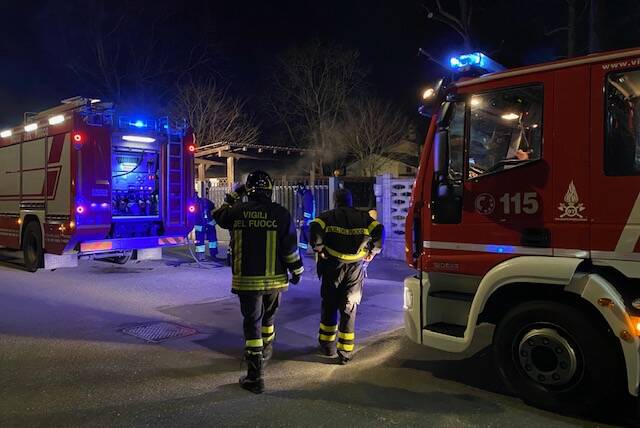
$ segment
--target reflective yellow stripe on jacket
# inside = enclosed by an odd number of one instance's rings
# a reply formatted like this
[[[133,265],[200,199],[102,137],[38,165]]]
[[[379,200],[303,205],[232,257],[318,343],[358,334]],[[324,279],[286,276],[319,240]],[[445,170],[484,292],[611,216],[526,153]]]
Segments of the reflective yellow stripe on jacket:
[[[247,276],[233,275],[232,282],[232,289],[236,291],[269,291],[276,290],[288,287],[288,278],[286,274],[281,275],[265,276]]]
[[[237,275],[241,274],[242,250],[242,230],[234,230],[233,255],[233,273]]]
[[[358,261],[366,256],[367,252],[365,249],[361,250],[358,254],[348,254],[339,252],[329,247],[325,246],[324,249],[332,256],[340,260],[348,262]]]
[[[316,218],[309,223],[316,223],[323,229],[327,228],[326,227],[326,223],[323,220],[319,218]]]
[[[275,275],[276,257],[276,231],[266,231],[266,263],[265,276],[269,277]]]
[[[369,229],[363,228],[349,228],[349,229],[336,226],[327,226],[325,230],[328,233],[335,233],[343,235],[360,235],[369,236],[370,234]]]

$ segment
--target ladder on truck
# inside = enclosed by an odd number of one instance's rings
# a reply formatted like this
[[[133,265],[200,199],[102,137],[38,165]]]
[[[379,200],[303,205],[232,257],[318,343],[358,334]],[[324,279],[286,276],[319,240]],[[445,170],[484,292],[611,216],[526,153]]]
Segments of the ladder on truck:
[[[167,216],[166,221],[167,225],[180,225],[186,222],[186,213],[184,205],[186,204],[184,184],[184,157],[183,136],[182,129],[171,126],[170,121],[167,121],[167,132],[168,136],[167,155]]]

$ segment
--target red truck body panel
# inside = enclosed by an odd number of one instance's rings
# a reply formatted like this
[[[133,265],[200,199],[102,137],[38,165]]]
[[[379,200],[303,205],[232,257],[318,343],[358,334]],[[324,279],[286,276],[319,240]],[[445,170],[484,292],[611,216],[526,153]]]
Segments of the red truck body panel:
[[[100,125],[92,124],[87,115],[76,109],[68,109],[61,114],[66,118],[61,124],[47,125],[47,116],[43,112],[33,121],[39,125],[35,131],[23,133],[22,128],[15,128],[11,136],[0,139],[0,246],[19,249],[23,224],[30,219],[37,219],[42,227],[44,249],[48,254],[61,254],[76,252],[88,254],[112,251],[120,251],[182,244],[186,235],[193,227],[193,219],[187,208],[193,197],[193,155],[186,147],[194,140],[189,133],[175,130],[172,134],[164,129],[123,130],[110,123]],[[123,175],[112,171],[118,156],[114,149],[129,150],[133,156],[148,153],[155,155],[157,162],[140,167],[143,161],[137,167],[154,169],[147,179],[158,188],[140,186],[140,200],[132,201],[133,205],[158,200],[153,216],[126,217],[116,213],[116,188],[115,178]],[[142,143],[130,144],[124,140],[123,134],[136,134],[155,141],[147,147]],[[137,190],[138,180],[128,184],[128,190]],[[126,182],[120,188],[127,191]],[[141,174],[133,169],[130,174]]]
[[[640,261],[640,245],[637,238],[637,218],[632,219],[632,209],[639,210],[640,175],[606,176],[604,169],[606,104],[604,91],[607,75],[612,71],[639,70],[638,51],[633,50],[519,69],[457,83],[450,92],[469,97],[497,89],[522,87],[528,85],[542,85],[544,93],[542,117],[542,147],[540,159],[523,165],[474,178],[465,178],[463,184],[462,220],[456,224],[437,224],[432,221],[430,208],[434,163],[431,155],[437,119],[432,119],[413,193],[412,203],[407,220],[407,263],[426,271],[482,276],[502,261],[522,254]],[[523,232],[528,229],[548,230],[550,238],[548,245],[538,246],[523,245]],[[420,213],[420,239],[423,243],[419,261],[412,255],[414,215],[418,209]],[[514,202],[523,206],[514,211]]]

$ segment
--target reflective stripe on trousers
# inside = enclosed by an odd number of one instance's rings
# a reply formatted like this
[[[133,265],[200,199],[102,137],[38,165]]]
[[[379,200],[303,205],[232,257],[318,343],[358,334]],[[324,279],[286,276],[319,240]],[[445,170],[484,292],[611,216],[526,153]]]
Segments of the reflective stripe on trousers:
[[[269,325],[267,326],[263,325],[261,330],[262,336],[263,341],[265,345],[272,342],[275,338],[275,329],[274,325]]]
[[[354,350],[355,338],[355,332],[344,332],[340,331],[338,334],[338,340],[337,349],[345,351],[350,352]]]
[[[332,325],[325,325],[321,321],[319,331],[319,341],[324,342],[331,342],[335,341],[336,337],[336,333],[338,329],[338,324]]]

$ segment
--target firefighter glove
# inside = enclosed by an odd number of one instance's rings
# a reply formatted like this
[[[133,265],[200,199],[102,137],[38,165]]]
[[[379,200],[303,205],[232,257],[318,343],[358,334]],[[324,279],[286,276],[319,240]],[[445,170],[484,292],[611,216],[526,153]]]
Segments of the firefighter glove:
[[[224,202],[227,204],[232,205],[236,203],[240,198],[240,197],[236,192],[232,192],[225,195]]]

